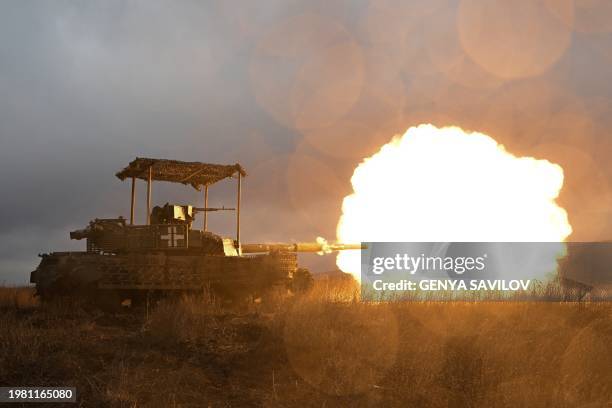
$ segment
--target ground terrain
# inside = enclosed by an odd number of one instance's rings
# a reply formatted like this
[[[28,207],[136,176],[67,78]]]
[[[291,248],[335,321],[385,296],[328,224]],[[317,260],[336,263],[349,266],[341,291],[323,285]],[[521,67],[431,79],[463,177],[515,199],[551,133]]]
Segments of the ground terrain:
[[[525,407],[529,406],[584,407],[606,407],[612,400],[612,304],[604,302],[583,303],[535,302],[482,302],[365,304],[358,301],[356,287],[351,280],[330,278],[317,280],[312,291],[306,295],[269,304],[254,304],[232,308],[222,307],[210,297],[184,298],[138,309],[108,313],[67,302],[39,305],[29,288],[4,288],[0,290],[0,385],[70,385],[78,388],[80,407],[153,407],[334,406]]]

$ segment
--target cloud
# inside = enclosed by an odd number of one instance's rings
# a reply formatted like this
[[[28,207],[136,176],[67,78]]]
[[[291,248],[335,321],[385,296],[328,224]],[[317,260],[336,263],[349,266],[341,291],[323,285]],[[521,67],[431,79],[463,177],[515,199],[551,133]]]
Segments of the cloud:
[[[530,84],[523,80],[473,88],[475,63],[455,46],[446,51],[431,46],[455,33],[447,26],[456,14],[456,1],[381,2],[282,1],[229,3],[220,0],[171,2],[163,1],[38,2],[30,3],[14,0],[0,5],[0,209],[0,248],[15,248],[11,240],[20,235],[19,250],[1,252],[0,277],[31,261],[39,251],[70,247],[65,231],[85,225],[90,218],[127,215],[129,186],[114,179],[114,173],[137,155],[216,162],[243,163],[251,175],[245,180],[245,239],[304,240],[334,233],[344,190],[350,189],[349,176],[362,157],[372,154],[395,135],[418,123],[452,124],[497,135],[482,128],[482,114],[505,94],[524,95],[512,89]],[[579,148],[594,160],[580,162],[601,170],[598,180],[609,186],[612,170],[605,154],[605,131],[612,123],[611,115],[593,115],[590,99],[597,98],[609,107],[612,94],[607,67],[609,39],[581,34],[554,66],[532,82],[555,82],[572,98],[585,99],[586,110],[575,110],[593,117],[594,124]],[[325,91],[351,89],[350,100],[341,99],[342,92],[333,94],[344,106],[325,117],[324,126],[303,128],[281,121],[258,103],[249,71],[261,43],[275,44],[274,32],[293,37],[297,41],[280,47],[284,63],[292,64],[292,46],[304,68],[275,64],[274,47],[266,49],[267,88],[275,90],[274,80],[287,71],[301,80],[298,95],[319,116],[325,113],[318,101],[331,101]],[[342,37],[359,56],[359,81],[334,69],[328,38],[312,39],[312,29],[293,34],[286,22],[303,20],[302,15],[322,15],[331,40],[339,35],[332,27],[342,27]],[[195,201],[201,198],[192,191],[159,184],[154,190],[155,201]],[[579,214],[587,227],[574,226],[581,237],[588,237],[593,225],[607,225],[597,237],[610,236],[612,227],[600,221],[610,213],[603,211]],[[521,129],[523,117],[509,115],[493,123],[484,123],[504,134],[502,143],[512,145],[515,129]],[[317,178],[322,168],[333,175],[333,184],[308,180],[309,167],[295,164],[317,162]],[[214,186],[213,194],[222,203],[231,200],[233,187]],[[534,112],[549,112],[545,98],[535,98]],[[282,107],[286,95],[297,95],[287,88],[271,104]],[[231,219],[217,222],[220,230],[232,232]],[[568,161],[565,174],[585,170]],[[570,201],[586,199],[569,190],[564,193]],[[456,58],[461,58],[460,69],[449,70]],[[299,53],[300,40],[309,46],[307,53]],[[359,129],[353,139],[350,129]],[[319,212],[313,223],[313,210]]]

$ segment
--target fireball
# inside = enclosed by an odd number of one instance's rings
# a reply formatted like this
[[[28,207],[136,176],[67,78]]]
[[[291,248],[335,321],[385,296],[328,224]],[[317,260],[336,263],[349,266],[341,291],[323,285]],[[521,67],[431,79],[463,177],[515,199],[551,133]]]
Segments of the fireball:
[[[358,165],[351,179],[353,193],[343,199],[342,213],[337,226],[337,239],[342,242],[392,241],[403,242],[563,242],[572,232],[566,211],[555,202],[563,185],[563,170],[559,165],[531,157],[516,157],[488,135],[475,132],[467,132],[457,127],[438,128],[429,124],[408,128],[404,135],[395,137],[375,154]],[[337,266],[359,279],[360,255],[358,251],[339,252]]]

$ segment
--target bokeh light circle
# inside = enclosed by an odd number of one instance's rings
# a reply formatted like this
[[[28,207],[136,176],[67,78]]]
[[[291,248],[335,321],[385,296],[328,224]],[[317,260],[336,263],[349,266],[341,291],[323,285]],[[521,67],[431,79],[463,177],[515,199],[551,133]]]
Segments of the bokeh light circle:
[[[367,392],[381,380],[396,360],[399,344],[397,317],[383,305],[372,305],[365,303],[341,303],[319,302],[307,299],[295,303],[286,317],[284,332],[285,347],[289,361],[295,372],[315,388],[331,395],[341,396]]]
[[[493,0],[484,2],[479,0],[462,0],[459,6],[457,21],[457,26],[461,43],[465,51],[485,70],[498,77],[509,79],[529,77],[541,74],[550,68],[565,52],[571,41],[571,30],[551,10],[551,6],[541,0]],[[564,15],[571,15],[572,0],[558,0],[553,7]]]
[[[364,56],[361,48],[344,26],[332,19],[311,13],[306,13],[301,15],[292,17],[271,28],[267,34],[260,40],[254,51],[249,68],[251,88],[259,105],[282,125],[302,130],[328,125],[345,115],[359,98],[364,80]]]

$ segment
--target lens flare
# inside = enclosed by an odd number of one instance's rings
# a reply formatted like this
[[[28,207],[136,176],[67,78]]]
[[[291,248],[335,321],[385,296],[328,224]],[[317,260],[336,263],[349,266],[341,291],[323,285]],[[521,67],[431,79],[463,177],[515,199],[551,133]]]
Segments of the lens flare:
[[[387,241],[410,242],[560,242],[566,239],[572,231],[566,211],[555,202],[562,188],[564,176],[561,167],[548,161],[529,157],[516,157],[489,136],[481,133],[467,132],[457,127],[437,128],[431,125],[421,125],[407,130],[404,135],[395,137],[375,154],[358,165],[351,179],[353,193],[344,199],[336,235],[340,242]],[[340,252],[337,259],[338,268],[359,278],[361,256],[357,251]]]

